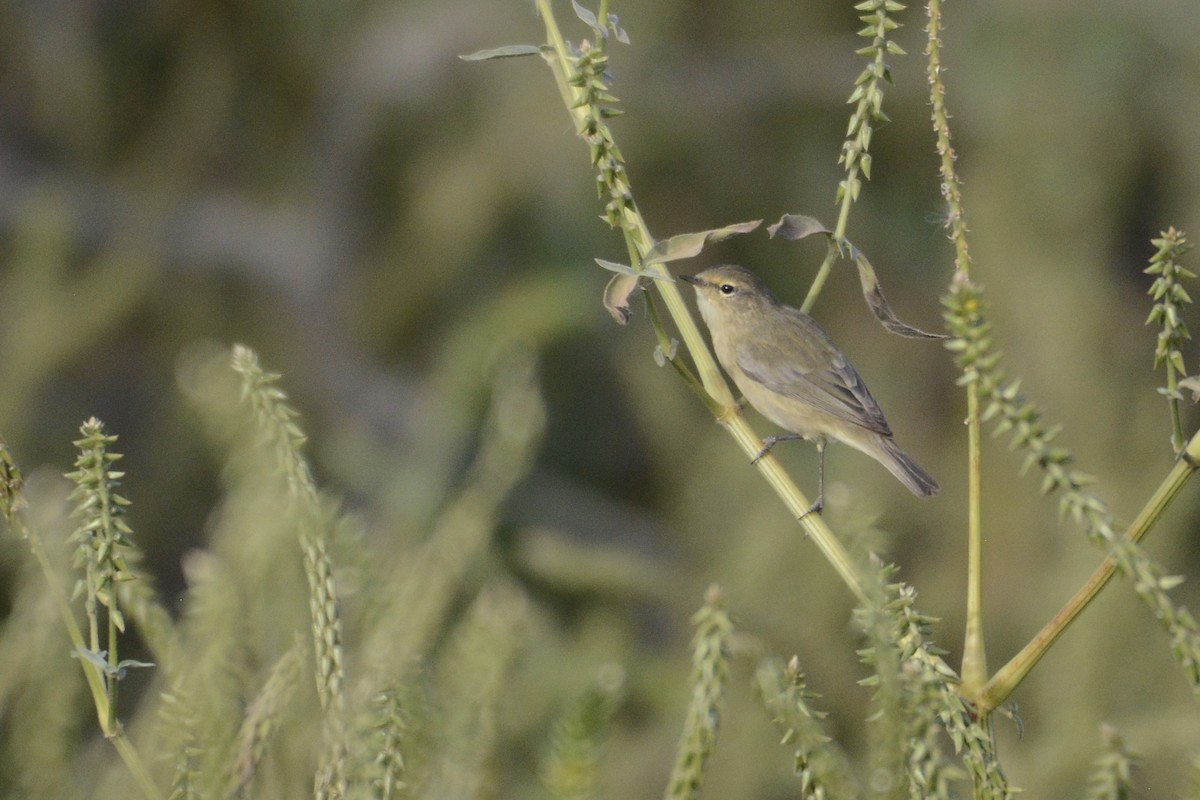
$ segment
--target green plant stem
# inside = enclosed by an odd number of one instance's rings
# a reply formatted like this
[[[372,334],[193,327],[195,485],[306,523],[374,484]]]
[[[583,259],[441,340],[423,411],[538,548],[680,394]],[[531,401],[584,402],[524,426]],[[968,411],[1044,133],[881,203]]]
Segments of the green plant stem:
[[[135,748],[121,729],[114,734],[110,734],[107,738],[111,741],[133,776],[146,800],[162,800],[163,796],[154,782]]]
[[[844,233],[846,214],[844,213],[839,216],[838,225],[830,239],[826,256],[819,269],[801,306],[801,312],[810,313],[830,274],[839,254],[839,244]],[[848,211],[848,205],[843,204],[843,212]]]
[[[982,607],[982,584],[983,566],[982,543],[981,417],[977,382],[973,381],[966,385],[968,442],[968,564],[967,613],[962,670],[963,688],[968,695],[983,686],[987,676]],[[969,280],[971,264],[960,186],[955,165],[957,157],[952,144],[945,98],[945,86],[941,78],[941,0],[929,0],[927,7],[927,77],[930,87],[930,98],[943,195],[948,209],[947,227],[955,247],[955,280]]]
[[[99,725],[104,735],[113,745],[138,784],[146,800],[162,800],[162,795],[137,751],[127,737],[115,717],[115,693],[111,701],[106,688],[106,682],[98,667],[88,659],[80,655],[78,659],[94,703]],[[89,649],[68,598],[42,545],[40,536],[22,521],[14,518],[11,523],[15,531],[25,540],[38,563],[75,652],[80,654]]]
[[[695,364],[701,383],[718,408],[717,421],[728,430],[749,460],[754,458],[762,448],[762,439],[753,431],[740,412],[740,408],[722,375],[675,283],[656,279],[655,285]],[[756,462],[757,469],[801,523],[805,530],[845,583],[863,604],[870,602],[852,557],[819,516],[805,513],[811,504],[770,453]],[[551,65],[565,104],[577,124],[587,111],[579,105],[584,93],[569,83],[572,63],[570,53],[555,20],[549,0],[536,0],[554,54]],[[635,270],[654,241],[644,220],[635,207],[627,206],[622,209],[622,227],[633,254],[636,249]],[[668,269],[659,262],[644,266],[648,274],[669,276]]]
[[[677,325],[685,345],[693,356],[701,380],[707,392],[723,406],[734,405],[734,400],[702,338],[701,334],[690,314],[676,285],[667,281],[654,281],[666,305],[668,312]],[[579,122],[587,112],[579,103],[583,98],[583,90],[568,84],[571,73],[571,56],[555,20],[549,0],[538,0],[538,8],[555,54],[554,74],[565,104],[575,121]],[[638,268],[654,241],[644,220],[636,209],[624,208],[622,223],[634,268]],[[653,263],[644,268],[651,274],[669,277],[669,271],[660,263]]]
[[[1116,560],[1110,555],[1095,571],[1076,593],[1027,645],[992,677],[974,699],[979,714],[986,714],[1003,703],[1017,686],[1113,576],[1116,570]],[[1188,444],[1186,449],[1127,530],[1125,536],[1137,543],[1147,534],[1182,488],[1184,484],[1200,467],[1200,433],[1196,433]]]
[[[968,421],[968,558],[966,623],[961,672],[962,690],[968,697],[980,690],[988,680],[983,630],[982,589],[983,564],[981,504],[982,490],[981,469],[980,416],[977,386],[973,384],[967,387]]]
[[[838,218],[833,232],[829,239],[827,253],[800,308],[805,314],[810,313],[828,278],[836,261],[841,254],[850,210],[853,200],[853,192],[843,191]],[[857,179],[859,168],[852,164],[845,183],[851,184]]]
[[[119,726],[116,714],[117,709],[119,680],[118,675],[119,664],[118,657],[118,629],[111,608],[108,617],[108,654],[109,674],[106,681],[108,688],[108,730],[117,730]],[[116,601],[116,593],[114,588],[110,601],[115,607]]]
[[[40,542],[40,538],[29,531],[25,537],[42,571],[74,649],[77,654],[89,649],[74,614],[67,596]],[[109,731],[109,721],[108,698],[103,677],[95,664],[82,657],[78,658],[96,707],[99,724],[107,737]]]
[[[874,2],[868,0],[855,5],[866,27],[858,35],[872,38],[872,45],[859,51],[860,55],[871,56],[871,62],[856,81],[849,102],[856,104],[839,161],[846,166],[846,176],[839,184],[838,196],[840,208],[827,253],[815,277],[801,308],[802,312],[809,313],[826,282],[838,257],[844,253],[845,234],[851,207],[857,199],[861,185],[860,176],[870,179],[870,156],[868,152],[874,121],[887,119],[881,109],[883,94],[880,84],[891,81],[885,59],[887,54],[904,55],[904,50],[891,40],[890,33],[900,26],[890,15],[903,10],[904,6],[897,2]]]
[[[1172,429],[1171,443],[1176,453],[1181,452],[1186,442],[1181,419],[1178,384],[1178,378],[1175,367],[1169,358],[1166,363],[1167,383],[1167,393]]]

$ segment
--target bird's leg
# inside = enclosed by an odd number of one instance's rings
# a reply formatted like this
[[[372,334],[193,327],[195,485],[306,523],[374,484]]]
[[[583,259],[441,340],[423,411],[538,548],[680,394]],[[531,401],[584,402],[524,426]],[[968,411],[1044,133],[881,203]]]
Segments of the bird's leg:
[[[823,508],[824,502],[823,490],[824,486],[824,452],[827,440],[823,437],[817,437],[814,441],[817,449],[818,459],[818,489],[817,498],[807,510],[798,519],[802,519],[810,514],[815,513],[820,514]]]
[[[792,433],[783,435],[765,437],[763,441],[763,447],[752,460],[752,464],[756,463],[768,453],[774,445],[781,441],[796,440],[805,438],[799,434]]]

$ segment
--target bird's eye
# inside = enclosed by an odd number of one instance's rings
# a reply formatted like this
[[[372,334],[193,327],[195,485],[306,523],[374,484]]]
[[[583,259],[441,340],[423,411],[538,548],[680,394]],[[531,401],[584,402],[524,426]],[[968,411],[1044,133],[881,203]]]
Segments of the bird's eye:
[[[733,285],[728,283],[724,283],[719,286],[719,290],[723,295],[728,296],[733,295],[736,291],[736,287]]]

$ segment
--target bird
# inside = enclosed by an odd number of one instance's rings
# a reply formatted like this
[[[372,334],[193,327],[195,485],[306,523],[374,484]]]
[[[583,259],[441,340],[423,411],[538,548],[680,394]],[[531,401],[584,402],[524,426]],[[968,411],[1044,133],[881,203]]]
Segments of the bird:
[[[781,302],[755,273],[739,265],[719,265],[692,275],[677,276],[695,287],[699,311],[709,331],[718,361],[752,407],[788,434],[767,436],[752,463],[759,461],[779,441],[805,439],[815,443],[818,456],[818,495],[804,515],[820,512],[824,506],[824,451],[828,439],[838,440],[866,454],[884,466],[916,496],[927,497],[939,493],[938,483],[897,445],[883,413],[858,372],[815,319]]]

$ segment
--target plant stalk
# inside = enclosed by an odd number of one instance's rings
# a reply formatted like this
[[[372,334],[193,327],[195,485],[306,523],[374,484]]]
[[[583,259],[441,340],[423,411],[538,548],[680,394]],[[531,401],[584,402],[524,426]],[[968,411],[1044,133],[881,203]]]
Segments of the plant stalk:
[[[675,283],[655,279],[655,285],[694,362],[701,383],[719,410],[717,421],[728,429],[748,459],[753,459],[762,448],[762,438],[755,434],[740,412],[740,408],[720,371]],[[810,503],[772,455],[768,453],[756,463],[757,469],[801,523],[808,534],[860,602],[870,606],[869,598],[850,554],[818,515],[805,515]],[[554,55],[550,62],[566,106],[577,123],[587,111],[578,105],[583,96],[582,90],[570,84],[572,58],[555,20],[549,0],[536,0]],[[637,208],[627,207],[622,210],[622,226],[632,253],[636,249],[635,269],[655,241]],[[652,263],[644,267],[648,274],[666,276],[671,274],[662,263]]]
[[[1116,571],[1116,561],[1110,555],[1095,571],[1076,593],[1027,645],[991,678],[974,699],[979,714],[987,714],[1003,703],[1067,628],[1108,582]],[[1124,535],[1135,542],[1144,538],[1188,480],[1200,467],[1200,431],[1190,441],[1170,472],[1156,490]]]
[[[963,692],[968,697],[981,690],[987,680],[987,672],[983,617],[983,590],[982,515],[981,511],[982,489],[981,466],[981,425],[977,384],[967,385],[968,467],[968,557],[966,617],[961,674]]]
[[[981,426],[978,385],[973,381],[966,385],[968,440],[968,556],[966,625],[962,669],[963,691],[969,697],[982,688],[987,680],[982,603],[982,582],[983,570],[982,533]],[[952,143],[945,100],[945,86],[941,78],[941,5],[939,0],[930,0],[927,6],[927,77],[930,87],[930,98],[943,195],[948,207],[947,225],[955,250],[956,280],[969,280],[971,264],[960,186],[955,164],[956,156]]]

